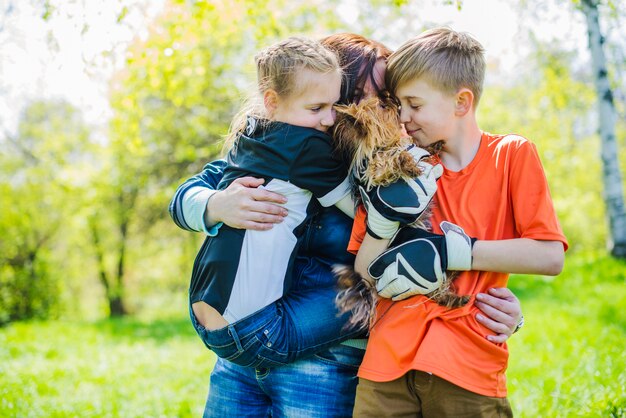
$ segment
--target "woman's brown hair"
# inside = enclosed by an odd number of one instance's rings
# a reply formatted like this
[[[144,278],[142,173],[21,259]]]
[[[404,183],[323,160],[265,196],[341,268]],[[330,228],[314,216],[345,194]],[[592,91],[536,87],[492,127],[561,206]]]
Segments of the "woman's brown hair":
[[[343,69],[343,74],[341,95],[339,103],[346,105],[357,102],[362,98],[362,89],[368,79],[369,79],[380,97],[384,99],[387,95],[386,90],[376,82],[374,75],[374,67],[379,59],[386,59],[393,52],[380,42],[374,41],[357,34],[349,33],[337,33],[324,38],[320,40],[324,46],[337,54],[339,62]]]

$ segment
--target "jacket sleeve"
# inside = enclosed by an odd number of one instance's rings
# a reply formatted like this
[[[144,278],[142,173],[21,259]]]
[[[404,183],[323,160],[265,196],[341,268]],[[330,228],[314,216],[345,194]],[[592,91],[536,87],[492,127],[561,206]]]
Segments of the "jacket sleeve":
[[[216,235],[221,223],[209,226],[205,225],[204,220],[204,216],[208,200],[217,190],[218,185],[223,177],[224,170],[227,164],[225,160],[216,160],[206,165],[202,172],[190,178],[178,187],[169,205],[169,213],[176,225],[185,230],[198,232],[202,231],[211,236]]]

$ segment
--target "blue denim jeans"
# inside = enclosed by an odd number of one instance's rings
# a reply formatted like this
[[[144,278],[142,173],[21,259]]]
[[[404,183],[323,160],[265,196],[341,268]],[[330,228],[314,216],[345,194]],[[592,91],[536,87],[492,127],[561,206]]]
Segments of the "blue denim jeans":
[[[207,330],[199,324],[190,307],[190,315],[193,326],[205,345],[219,357],[245,367],[274,367],[287,364],[333,346],[341,341],[361,335],[362,331],[345,327],[349,314],[339,315],[334,302],[337,290],[334,276],[330,268],[331,263],[327,258],[306,255],[296,257],[293,279],[294,283],[293,290],[286,296],[247,317],[218,330]],[[325,250],[330,245],[342,245],[346,234],[345,215],[338,216],[333,211],[322,217],[323,223],[313,221],[303,237],[307,241],[302,244],[305,250],[312,243],[319,247],[323,242]],[[346,254],[345,247],[333,253],[340,261],[351,262],[350,255],[340,259],[339,254]]]
[[[199,324],[190,308],[190,315],[193,326],[205,345],[219,357],[245,367],[274,367],[287,364],[333,346],[342,341],[363,334],[357,329],[344,328],[350,314],[339,315],[334,303],[337,288],[327,285],[323,287],[307,288],[294,290],[285,297],[245,318],[218,330],[209,331]],[[308,259],[307,264],[298,263],[300,271],[306,274],[307,285],[319,278],[326,281],[334,279],[331,272],[314,259]]]
[[[365,350],[332,343],[342,331],[346,317],[336,317],[334,304],[335,290],[335,279],[329,268],[336,263],[352,264],[355,258],[346,252],[352,221],[333,207],[322,211],[321,215],[311,220],[303,236],[296,265],[293,291],[274,304],[262,310],[258,323],[266,322],[271,323],[271,313],[280,311],[283,318],[288,317],[292,327],[289,335],[295,337],[301,347],[309,344],[308,356],[289,364],[272,367],[244,367],[219,358],[211,375],[211,383],[204,416],[209,417],[269,416],[276,417],[348,417],[352,415],[357,382],[356,374]],[[285,343],[274,341],[261,332],[259,340],[279,347]],[[282,330],[289,329],[284,322],[273,328],[268,334],[279,335],[282,325]],[[342,340],[360,333],[353,331],[342,336]],[[320,339],[325,339],[327,344],[320,344]]]
[[[252,368],[242,367],[219,358],[211,375],[211,381],[204,413],[204,418],[217,417],[252,417],[293,418],[352,417],[356,388],[358,381],[356,374],[365,351],[351,347],[338,345],[327,350],[319,352],[313,356],[284,366],[272,368]]]

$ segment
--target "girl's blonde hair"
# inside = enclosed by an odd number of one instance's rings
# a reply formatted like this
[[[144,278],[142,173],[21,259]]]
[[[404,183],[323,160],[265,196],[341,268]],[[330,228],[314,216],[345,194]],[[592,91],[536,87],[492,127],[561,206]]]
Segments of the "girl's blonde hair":
[[[305,69],[322,74],[336,72],[341,76],[341,68],[336,55],[317,41],[301,37],[290,37],[262,50],[255,56],[255,60],[257,72],[258,94],[254,97],[246,101],[232,121],[225,143],[225,148],[230,148],[235,142],[240,133],[245,128],[247,116],[254,116],[262,118],[268,117],[260,99],[266,91],[272,89],[283,99],[293,94],[297,94],[305,87],[297,84],[297,75],[299,70]]]

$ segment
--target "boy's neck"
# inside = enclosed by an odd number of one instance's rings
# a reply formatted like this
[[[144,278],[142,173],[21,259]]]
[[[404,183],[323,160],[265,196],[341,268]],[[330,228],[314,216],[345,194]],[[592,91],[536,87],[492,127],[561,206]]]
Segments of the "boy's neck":
[[[474,116],[461,121],[457,128],[455,135],[447,140],[445,145],[440,155],[441,160],[447,170],[455,171],[459,171],[466,167],[472,162],[478,151],[480,144],[482,133],[478,126]]]

